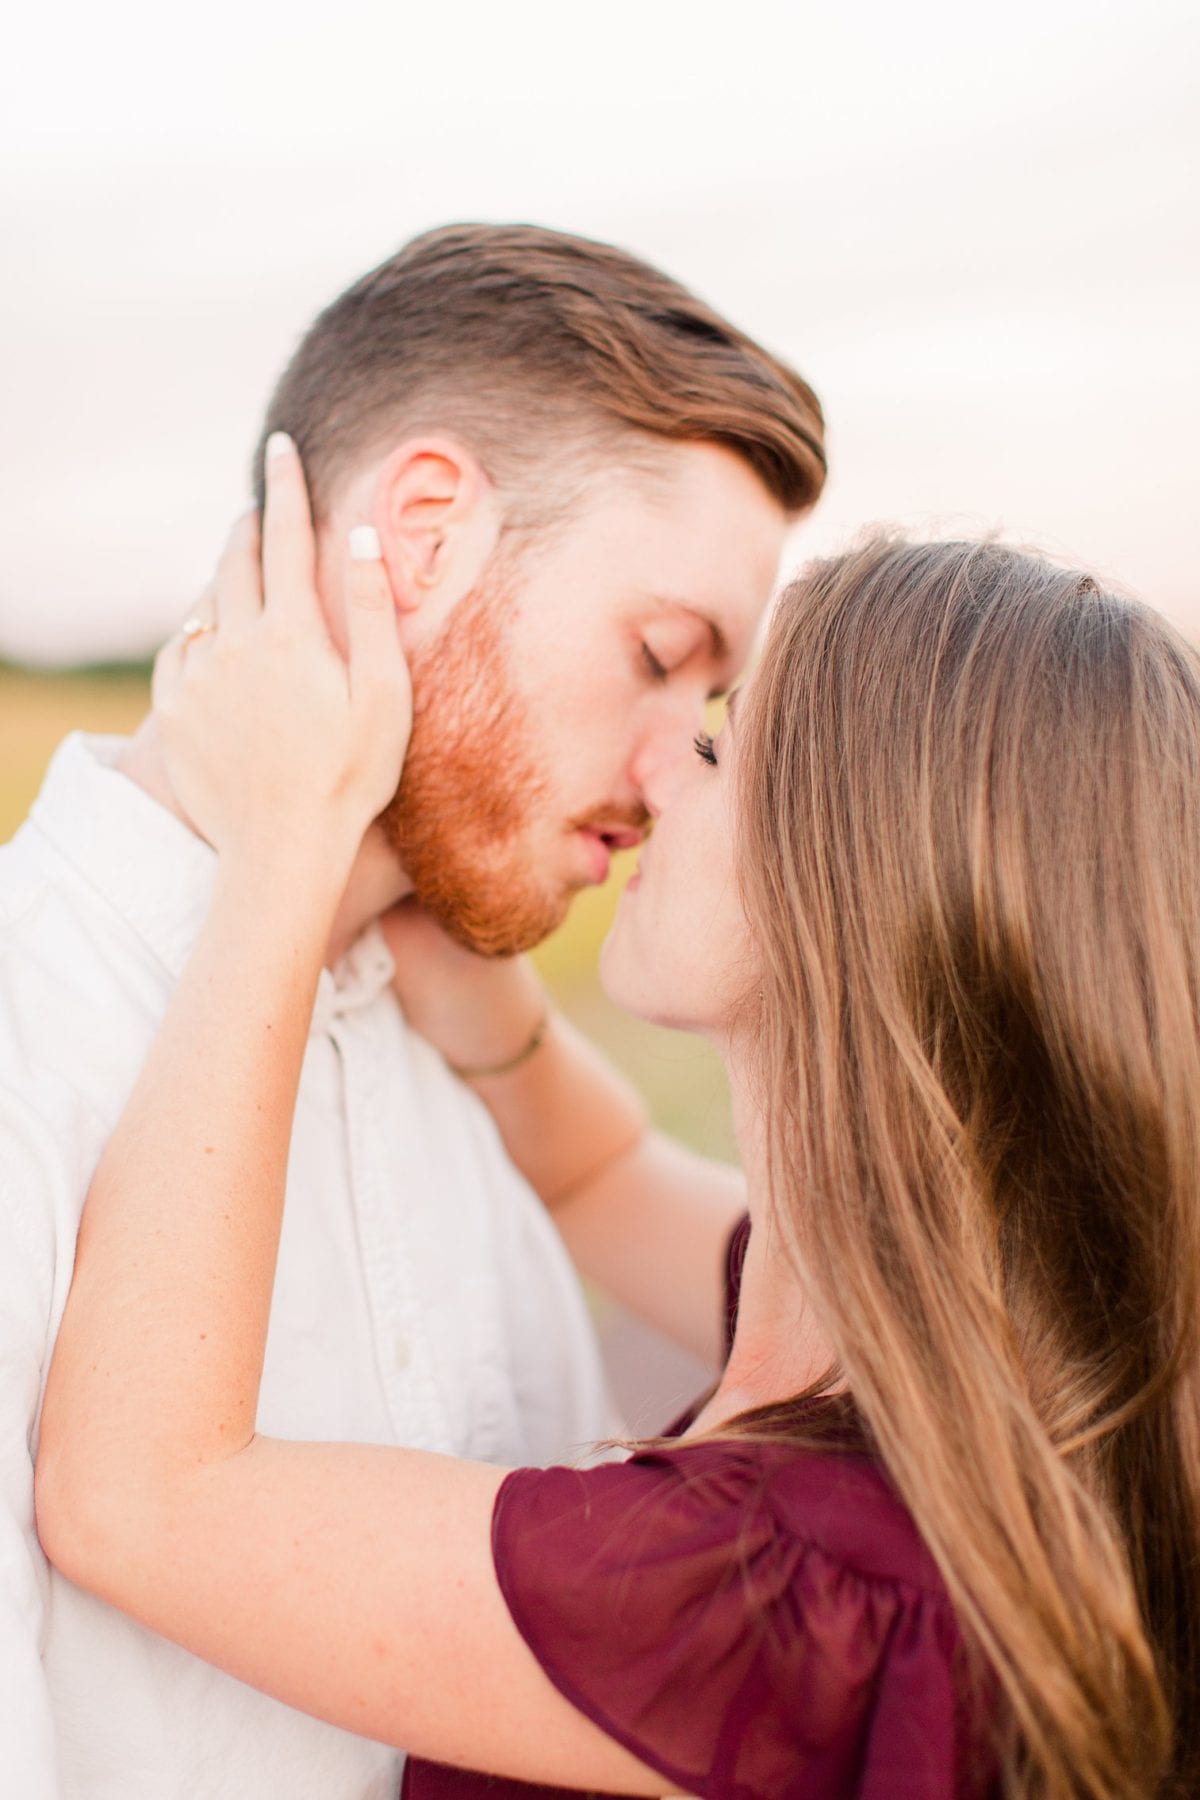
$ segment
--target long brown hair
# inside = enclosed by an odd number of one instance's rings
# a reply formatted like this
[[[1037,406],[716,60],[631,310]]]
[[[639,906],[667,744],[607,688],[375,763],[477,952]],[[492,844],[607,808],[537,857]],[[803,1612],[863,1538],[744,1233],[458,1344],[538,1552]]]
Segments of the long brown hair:
[[[783,597],[739,726],[741,862],[747,910],[763,951],[756,1045],[771,1149],[773,1203],[832,1341],[858,1413],[943,1572],[968,1636],[1003,1697],[1005,1792],[1038,1799],[1200,1794],[1200,1011],[1200,659],[1147,607],[1100,592],[1091,579],[993,543],[910,544],[876,536],[851,554],[813,566]]]

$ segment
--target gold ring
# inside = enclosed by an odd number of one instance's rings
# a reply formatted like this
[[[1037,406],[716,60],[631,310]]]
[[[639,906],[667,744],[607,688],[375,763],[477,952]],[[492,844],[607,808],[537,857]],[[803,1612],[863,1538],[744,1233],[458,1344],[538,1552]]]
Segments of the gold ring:
[[[183,623],[180,628],[180,633],[186,642],[190,643],[201,636],[207,633],[216,631],[217,625],[215,621],[206,621],[196,615],[190,615]]]

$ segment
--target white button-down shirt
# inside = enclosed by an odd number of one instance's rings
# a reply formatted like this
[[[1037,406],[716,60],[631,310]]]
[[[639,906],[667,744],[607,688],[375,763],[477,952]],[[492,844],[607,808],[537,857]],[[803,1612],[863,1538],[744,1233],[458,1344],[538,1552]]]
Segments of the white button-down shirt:
[[[112,766],[119,742],[72,737],[59,749],[29,820],[0,854],[0,1797],[21,1800],[395,1800],[402,1760],[395,1752],[309,1719],[208,1667],[76,1589],[47,1567],[33,1532],[32,1463],[42,1385],[68,1289],[80,1210],[99,1155],[118,1118],[206,910],[216,860],[209,849]],[[372,927],[320,986],[299,1096],[259,1418],[264,1433],[287,1438],[403,1444],[517,1465],[567,1458],[611,1426],[592,1332],[574,1275],[541,1205],[508,1161],[486,1111],[405,1022],[388,984],[392,966],[380,932]]]

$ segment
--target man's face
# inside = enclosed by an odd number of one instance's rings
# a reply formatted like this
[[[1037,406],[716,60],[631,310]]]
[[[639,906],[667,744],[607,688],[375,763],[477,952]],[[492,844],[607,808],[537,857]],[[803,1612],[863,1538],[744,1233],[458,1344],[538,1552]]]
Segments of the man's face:
[[[663,477],[606,477],[547,543],[514,555],[501,546],[475,590],[457,605],[441,635],[412,654],[416,716],[400,792],[379,821],[422,902],[459,941],[488,954],[510,954],[532,947],[561,922],[576,891],[606,878],[611,850],[639,841],[703,719],[706,700],[728,686],[744,662],[774,581],[786,523],[783,512],[742,459],[716,445],[691,443],[665,448]]]

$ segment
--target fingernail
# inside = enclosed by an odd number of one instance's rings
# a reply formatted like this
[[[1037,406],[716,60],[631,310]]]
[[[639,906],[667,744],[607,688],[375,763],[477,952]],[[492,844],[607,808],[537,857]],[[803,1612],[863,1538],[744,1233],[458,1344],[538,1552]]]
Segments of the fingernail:
[[[373,561],[381,559],[381,547],[377,529],[370,525],[358,525],[349,531],[349,556],[356,561]]]
[[[265,444],[264,455],[265,460],[269,461],[293,449],[294,445],[290,435],[282,431],[274,431],[268,437]]]

